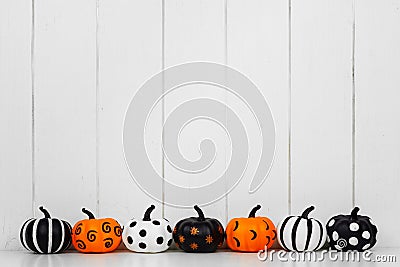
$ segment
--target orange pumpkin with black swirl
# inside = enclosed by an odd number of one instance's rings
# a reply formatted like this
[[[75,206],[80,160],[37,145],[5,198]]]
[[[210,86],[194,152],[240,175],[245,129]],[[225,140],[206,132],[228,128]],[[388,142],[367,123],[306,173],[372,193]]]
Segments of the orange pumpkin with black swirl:
[[[82,207],[82,212],[88,215],[89,218],[77,222],[74,226],[72,230],[72,243],[75,248],[80,252],[87,253],[103,253],[110,252],[116,249],[119,245],[121,241],[122,229],[119,223],[115,219],[111,218],[95,219],[94,215],[88,210]]]

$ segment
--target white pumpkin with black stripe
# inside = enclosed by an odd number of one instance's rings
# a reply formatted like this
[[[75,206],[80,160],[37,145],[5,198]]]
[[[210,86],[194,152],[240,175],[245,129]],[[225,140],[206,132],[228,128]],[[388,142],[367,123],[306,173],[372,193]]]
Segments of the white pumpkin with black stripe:
[[[33,218],[26,221],[21,228],[20,233],[20,240],[23,247],[30,251],[43,254],[58,253],[62,252],[70,247],[71,241],[71,226],[68,222],[55,218],[51,218],[47,210],[40,206],[39,209],[43,213],[45,217],[40,219],[35,219]]]
[[[123,242],[128,249],[135,252],[154,253],[161,252],[167,250],[172,243],[172,229],[167,219],[163,218],[157,219],[151,219],[150,216],[151,212],[155,209],[155,205],[151,205],[146,211],[142,220],[138,219],[133,219],[126,223],[123,231],[122,238]]]
[[[305,251],[314,251],[319,249],[325,244],[326,238],[326,231],[321,222],[317,220],[312,218],[308,218],[309,213],[314,210],[314,206],[311,206],[304,211],[301,216],[290,216],[286,218],[279,224],[277,229],[278,239],[279,244],[286,250],[302,252]]]

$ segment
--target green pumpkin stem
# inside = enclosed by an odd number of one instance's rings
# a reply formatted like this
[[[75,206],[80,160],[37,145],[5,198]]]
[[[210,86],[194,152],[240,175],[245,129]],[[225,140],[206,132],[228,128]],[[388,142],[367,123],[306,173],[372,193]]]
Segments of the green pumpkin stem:
[[[48,211],[42,206],[40,206],[39,209],[44,215],[46,219],[52,218],[51,217]]]
[[[248,218],[254,218],[256,213],[261,207],[261,205],[258,205],[254,207],[249,214]]]
[[[153,206],[152,204],[146,211],[143,218],[143,221],[151,221],[150,215],[151,213],[155,208],[154,204]]]
[[[309,213],[315,209],[315,207],[313,206],[308,207],[306,210],[305,209],[301,216],[302,218],[307,219],[308,219],[308,217]]]
[[[359,212],[360,208],[358,207],[354,207],[354,208],[351,213],[351,218],[354,220],[356,220],[358,215],[356,214]]]
[[[200,221],[204,221],[205,219],[205,217],[203,211],[196,205],[195,204],[194,208],[197,212],[199,216],[198,219]]]
[[[84,208],[82,208],[82,212],[86,214],[89,218],[90,219],[95,219],[95,218],[93,214],[93,213],[88,210]]]

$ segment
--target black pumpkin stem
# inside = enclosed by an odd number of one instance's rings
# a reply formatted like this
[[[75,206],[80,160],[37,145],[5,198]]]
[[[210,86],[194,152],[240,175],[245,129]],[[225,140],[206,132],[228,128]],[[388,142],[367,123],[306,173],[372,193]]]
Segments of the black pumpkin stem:
[[[308,219],[308,217],[309,213],[315,209],[315,207],[313,206],[308,207],[306,210],[305,209],[301,216],[302,218],[307,219]]]
[[[51,217],[48,211],[42,206],[40,206],[39,209],[44,215],[46,219],[52,218]]]
[[[360,208],[358,207],[354,207],[354,208],[351,213],[351,218],[354,220],[356,220],[358,215],[356,214],[359,212]]]
[[[198,219],[200,221],[204,221],[205,219],[205,217],[203,211],[196,205],[195,204],[194,208],[197,212],[199,216]]]
[[[82,212],[86,214],[89,218],[90,219],[95,219],[95,218],[92,212],[84,208],[82,208]]]
[[[153,206],[152,204],[146,211],[143,218],[143,221],[151,221],[150,215],[151,213],[155,208],[154,204]]]
[[[254,218],[256,213],[261,207],[261,205],[258,205],[254,207],[249,214],[248,218]]]

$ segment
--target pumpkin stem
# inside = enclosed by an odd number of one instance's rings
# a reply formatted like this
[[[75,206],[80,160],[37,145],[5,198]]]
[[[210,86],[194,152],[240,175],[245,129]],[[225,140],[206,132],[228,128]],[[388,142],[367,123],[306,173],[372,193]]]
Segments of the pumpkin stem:
[[[40,206],[39,209],[44,215],[46,219],[47,218],[48,220],[48,218],[52,218],[51,217],[48,211],[42,206]]]
[[[196,205],[195,204],[194,208],[197,212],[199,216],[198,219],[200,221],[204,221],[205,219],[205,217],[203,211]]]
[[[249,214],[248,218],[249,217],[250,218],[254,218],[256,213],[261,207],[261,205],[258,205],[254,207]]]
[[[310,212],[314,210],[316,208],[313,206],[308,207],[302,214],[301,217],[305,219],[307,219]]]
[[[155,208],[154,204],[153,206],[152,204],[146,211],[143,218],[143,221],[151,221],[150,215],[151,213]]]
[[[89,218],[90,219],[95,219],[95,218],[93,214],[93,213],[88,210],[84,208],[82,208],[82,212],[86,214]]]
[[[360,208],[358,207],[354,207],[354,208],[351,213],[351,217],[353,220],[357,219],[357,213],[359,212]]]

